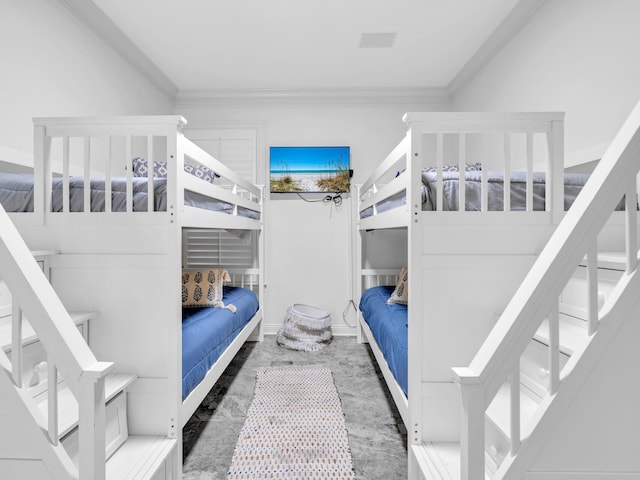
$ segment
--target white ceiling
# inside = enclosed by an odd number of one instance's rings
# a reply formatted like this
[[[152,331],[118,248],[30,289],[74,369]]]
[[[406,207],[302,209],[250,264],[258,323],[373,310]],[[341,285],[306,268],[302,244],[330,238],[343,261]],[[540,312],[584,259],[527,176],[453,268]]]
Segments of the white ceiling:
[[[148,60],[152,70],[157,67],[175,92],[257,90],[288,90],[449,88],[463,73],[467,75],[514,33],[540,4],[539,0],[178,0],[93,0],[94,15],[84,14],[85,19],[111,38],[110,44],[117,46],[142,68]],[[394,45],[388,48],[359,48],[361,36],[369,33],[396,33]],[[86,9],[81,0],[65,0],[76,11]]]

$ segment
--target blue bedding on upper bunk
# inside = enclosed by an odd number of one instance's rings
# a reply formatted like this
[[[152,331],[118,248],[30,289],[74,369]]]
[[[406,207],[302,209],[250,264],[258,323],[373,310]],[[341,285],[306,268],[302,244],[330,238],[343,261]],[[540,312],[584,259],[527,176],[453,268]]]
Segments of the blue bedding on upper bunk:
[[[408,347],[407,306],[399,304],[386,304],[387,300],[395,288],[394,286],[378,286],[366,289],[361,298],[359,307],[364,319],[370,328],[377,343],[384,356],[391,371],[404,393],[408,395]]]
[[[254,292],[245,288],[224,286],[223,300],[225,305],[233,304],[238,310],[234,313],[228,309],[207,307],[203,308],[183,308],[182,319],[182,395],[183,401],[188,395],[201,381],[211,367],[258,310],[258,299]]]
[[[20,174],[0,172],[0,203],[7,212],[33,212],[33,176],[29,174]],[[185,189],[184,200],[185,205],[219,212],[232,213],[233,205]],[[148,179],[144,177],[132,177],[133,200],[132,211],[148,211]],[[69,210],[73,212],[82,212],[84,208],[84,178],[75,176],[69,178]],[[111,210],[115,212],[126,212],[126,177],[116,177],[111,180]],[[90,182],[90,208],[91,212],[105,212],[105,180],[92,178]],[[167,211],[167,186],[166,178],[158,178],[153,181],[154,189],[154,211]],[[61,177],[55,177],[52,182],[52,211],[60,213],[63,209],[63,190]],[[239,207],[238,215],[253,218],[259,218],[259,212]]]

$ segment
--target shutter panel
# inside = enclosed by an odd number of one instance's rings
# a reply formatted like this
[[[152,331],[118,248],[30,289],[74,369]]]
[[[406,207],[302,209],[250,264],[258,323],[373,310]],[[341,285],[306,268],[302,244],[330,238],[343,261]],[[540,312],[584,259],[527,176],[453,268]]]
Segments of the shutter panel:
[[[257,133],[255,129],[231,129],[218,128],[214,129],[185,129],[185,135],[191,140],[221,162],[228,166],[249,181],[256,184],[257,172]]]
[[[193,269],[213,267],[240,268],[250,268],[255,267],[254,263],[255,233],[250,231],[250,239],[246,241],[240,239],[236,236],[224,230],[214,229],[204,229],[191,228],[183,230],[182,244],[183,248],[183,269]]]

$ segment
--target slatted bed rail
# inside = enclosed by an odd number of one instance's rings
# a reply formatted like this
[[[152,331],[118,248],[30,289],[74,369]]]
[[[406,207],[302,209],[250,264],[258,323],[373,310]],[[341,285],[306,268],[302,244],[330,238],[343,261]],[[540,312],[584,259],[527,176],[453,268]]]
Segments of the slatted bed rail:
[[[223,212],[228,218],[221,222],[240,228],[258,229],[262,202],[262,189],[248,182],[184,136],[182,130],[187,121],[179,115],[165,116],[89,117],[59,117],[34,119],[34,151],[33,206],[28,212],[10,214],[16,224],[60,224],[67,225],[90,220],[124,225],[146,223],[178,222],[183,226],[202,224],[212,215],[218,216]]]
[[[362,291],[375,286],[390,286],[396,285],[399,277],[400,267],[393,269],[361,269],[362,285]]]
[[[504,212],[541,210],[564,213],[563,172],[563,114],[558,112],[511,113],[493,112],[411,112],[404,115],[403,120],[408,126],[407,134],[364,183],[358,193],[362,229],[387,228],[407,225],[413,209],[441,212],[455,210],[500,211]],[[534,182],[545,184],[541,199],[535,197]],[[422,208],[416,205],[421,195]],[[407,201],[407,196],[412,196],[413,201]],[[516,181],[520,190],[515,190]],[[523,197],[515,202],[518,195]]]

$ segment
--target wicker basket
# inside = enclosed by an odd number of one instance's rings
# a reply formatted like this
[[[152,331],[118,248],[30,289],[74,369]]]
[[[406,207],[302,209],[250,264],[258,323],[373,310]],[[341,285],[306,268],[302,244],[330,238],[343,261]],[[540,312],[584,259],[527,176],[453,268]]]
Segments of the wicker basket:
[[[331,318],[329,313],[312,306],[301,304],[293,304],[288,308],[283,325],[278,332],[276,339],[277,343],[282,346],[293,350],[310,351],[316,351],[322,349],[332,341],[331,322]]]

